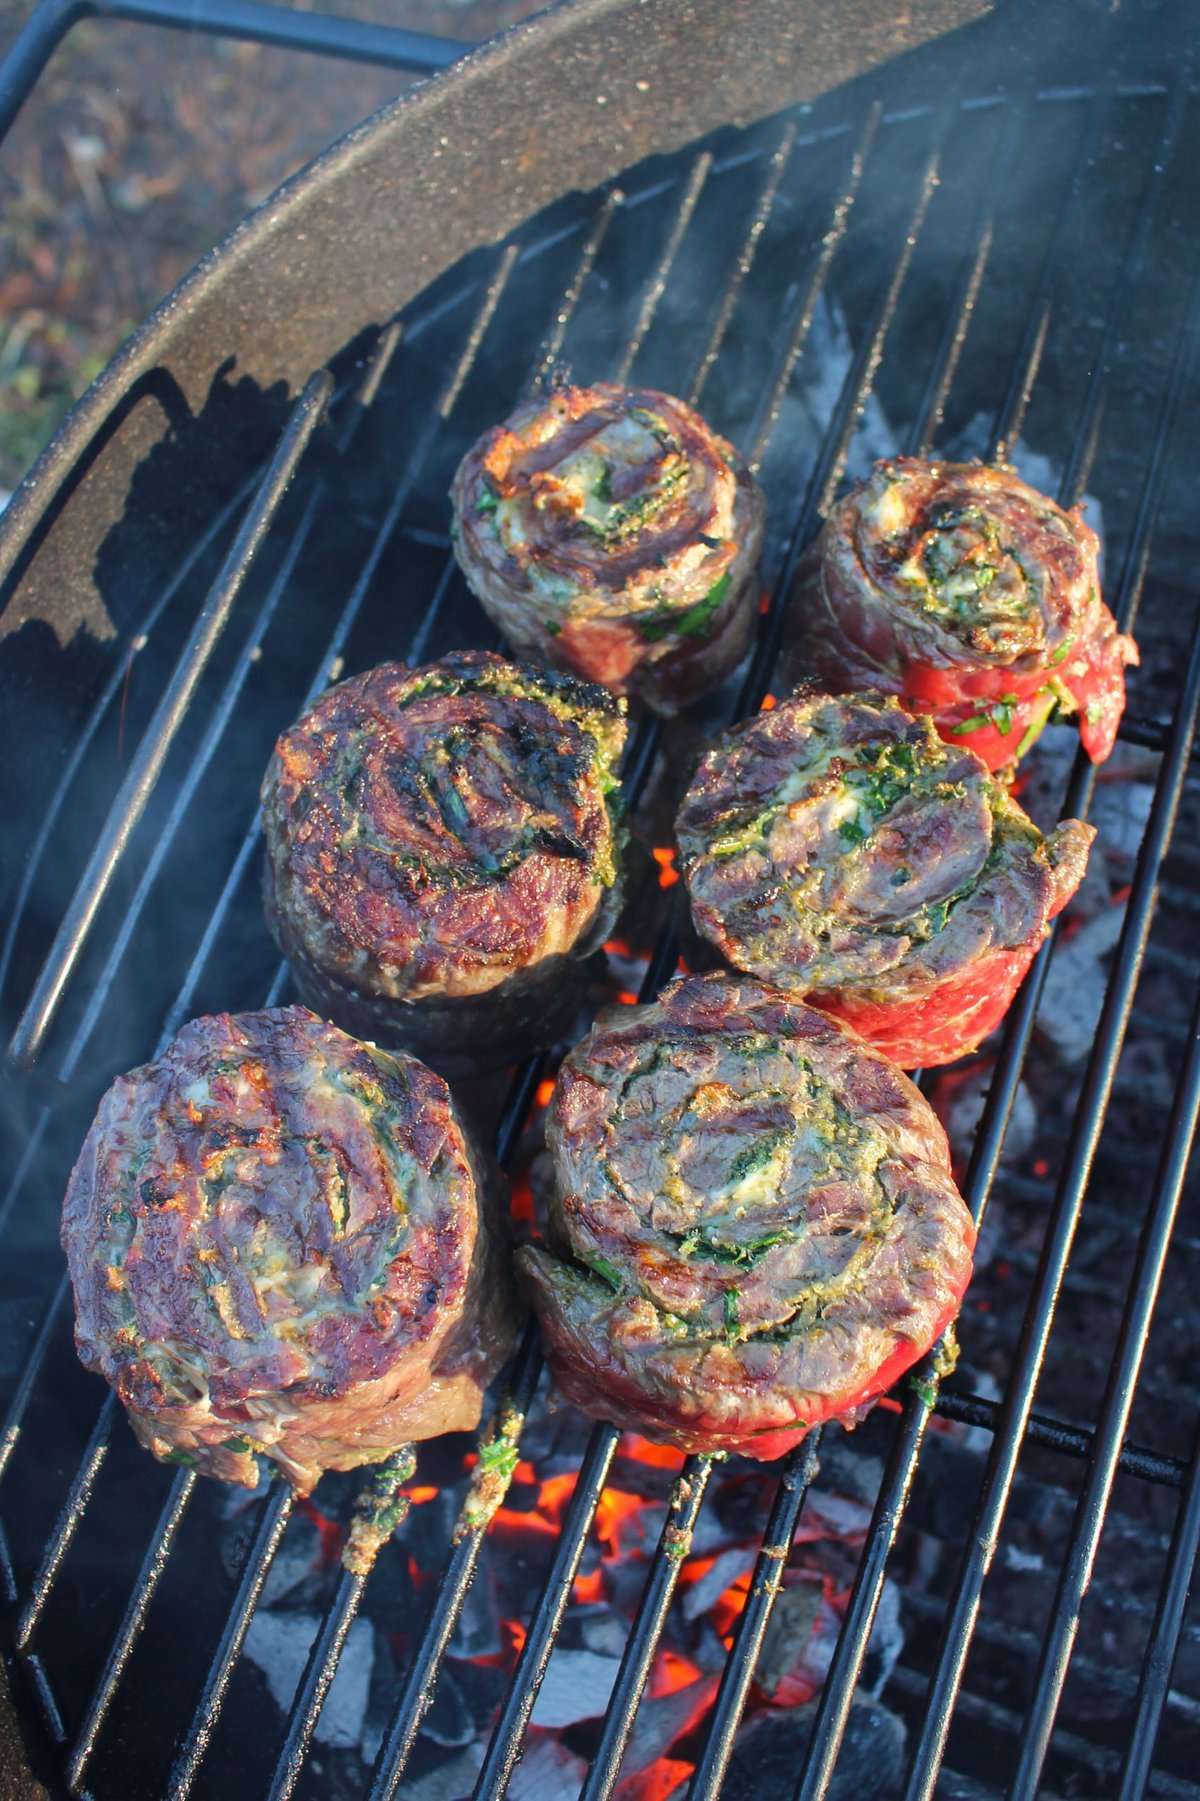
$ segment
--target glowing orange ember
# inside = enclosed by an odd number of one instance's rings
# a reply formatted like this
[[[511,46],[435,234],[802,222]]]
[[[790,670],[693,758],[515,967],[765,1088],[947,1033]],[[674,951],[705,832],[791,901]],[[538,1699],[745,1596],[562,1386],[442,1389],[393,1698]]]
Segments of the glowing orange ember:
[[[617,999],[623,1004],[630,1005],[638,1005],[638,995],[630,990],[619,990]]]
[[[768,711],[772,710],[776,707],[777,703],[776,697],[772,694],[768,693],[763,698],[760,704],[760,711]]]
[[[334,1563],[340,1559],[345,1534],[343,1528],[323,1515],[309,1497],[299,1497],[297,1503],[299,1510],[316,1526],[319,1536],[321,1563]]]
[[[695,1767],[692,1763],[660,1757],[650,1768],[623,1781],[618,1790],[620,1801],[667,1801],[667,1797],[681,1790],[681,1785],[693,1772]]]
[[[608,1546],[611,1555],[620,1556],[642,1544],[642,1533],[637,1524],[640,1515],[644,1512],[646,1502],[640,1497],[609,1488],[602,1496],[596,1512],[596,1529],[599,1540]]]
[[[594,1571],[587,1573],[578,1573],[574,1581],[573,1590],[573,1599],[581,1604],[602,1602],[605,1597],[605,1589],[603,1571],[598,1566]]]
[[[702,1672],[690,1659],[665,1647],[660,1647],[655,1659],[649,1683],[649,1693],[655,1698],[676,1692],[691,1685],[701,1677]]]
[[[728,1649],[732,1647],[733,1628],[743,1610],[750,1586],[752,1571],[745,1571],[729,1585],[717,1602],[712,1613],[714,1628]]]
[[[541,1486],[538,1499],[538,1511],[557,1530],[575,1487],[576,1479],[572,1473],[568,1472],[545,1479]]]
[[[760,595],[759,609],[760,615],[764,615],[769,611],[770,605],[770,596],[764,589]]]
[[[436,1498],[440,1492],[438,1487],[431,1485],[419,1485],[408,1488],[406,1492],[411,1504],[420,1505]]]
[[[606,952],[625,958],[634,958],[636,954],[628,942],[620,938],[614,938],[605,942],[603,947]]]
[[[653,847],[653,856],[659,867],[659,886],[667,890],[679,880],[678,872],[674,866],[676,853],[674,847]]]
[[[554,1078],[545,1078],[538,1086],[536,1093],[536,1105],[542,1109],[548,1106],[553,1095],[555,1086]]]
[[[621,1456],[643,1464],[676,1472],[682,1468],[684,1454],[674,1447],[656,1444],[633,1432],[625,1432],[622,1436],[619,1449]]]

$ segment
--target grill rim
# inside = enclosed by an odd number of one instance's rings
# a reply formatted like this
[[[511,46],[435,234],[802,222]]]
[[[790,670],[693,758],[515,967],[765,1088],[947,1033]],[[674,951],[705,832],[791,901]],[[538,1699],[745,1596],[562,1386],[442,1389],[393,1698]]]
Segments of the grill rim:
[[[728,38],[722,8],[708,0],[556,0],[546,11],[481,45],[345,134],[246,218],[159,305],[76,404],[0,517],[0,636],[32,616],[52,622],[65,641],[77,625],[62,595],[90,592],[91,564],[75,538],[95,520],[117,517],[135,465],[162,432],[136,416],[139,392],[166,392],[171,407],[197,412],[229,353],[264,390],[281,379],[292,396],[359,331],[378,328],[465,254],[498,241],[569,190],[590,191],[650,155],[678,150],[725,123],[744,125],[817,95],[933,38],[983,18],[994,0],[912,0],[899,27],[877,0],[847,0],[832,18],[817,0],[755,0],[753,46]],[[483,121],[498,143],[523,143],[525,155],[507,159],[504,182],[478,182],[477,138]],[[404,183],[404,207],[396,207],[394,170],[422,169],[422,181]],[[694,58],[706,67],[704,84],[680,83],[679,70]],[[72,490],[86,461],[88,480],[78,497]],[[319,245],[319,254],[297,254],[297,244]],[[814,40],[823,46],[820,60],[805,54]],[[124,408],[126,430],[108,435]]]
[[[339,1589],[338,1596],[335,1596],[333,1603],[327,1611],[321,1634],[319,1634],[319,1638],[323,1636],[330,1639],[336,1636],[340,1629],[345,1631],[339,1627],[339,1613],[344,1612],[347,1603],[344,1583]],[[536,1068],[531,1076],[525,1076],[519,1083],[519,1087],[528,1092],[532,1091],[533,1081],[536,1075]],[[857,413],[851,409],[845,422],[845,427],[847,434],[853,431],[857,417]],[[657,966],[663,963],[665,957],[661,954],[652,961],[650,972],[648,972],[647,983],[655,973]],[[1183,1509],[1179,1517],[1179,1529],[1177,1536],[1183,1532],[1184,1536],[1181,1540],[1184,1551],[1186,1551],[1186,1535],[1184,1531],[1185,1522]],[[1184,1466],[1180,1463],[1175,1471],[1172,1472],[1176,1483],[1182,1482],[1183,1477]],[[800,1499],[796,1506],[795,1515],[792,1521],[793,1530],[799,1515],[799,1510],[803,1500],[803,1492],[801,1492]],[[656,987],[668,972],[667,969],[661,969],[654,984]],[[178,1491],[179,1483],[179,1478],[176,1478],[172,1486],[171,1495],[176,1496]],[[786,582],[782,581],[777,585],[777,593],[781,594],[786,592]],[[644,749],[643,749],[640,761],[644,768],[648,763],[649,759]],[[758,666],[759,658],[756,658],[751,669],[751,677],[753,677],[754,673]],[[874,371],[873,363],[867,375],[868,386]],[[1190,1498],[1194,1499],[1194,1481],[1189,1488],[1189,1494]],[[34,1672],[36,1677],[39,1666],[31,1663],[31,1668]],[[288,1788],[279,1788],[275,1792],[283,1793],[290,1792]],[[1181,771],[1186,769],[1186,755],[1180,767]],[[1043,953],[1041,967],[1044,971],[1046,953]],[[1076,1448],[1072,1445],[1063,1445],[1061,1448],[1072,1450]],[[788,1531],[785,1543],[790,1543],[791,1531]],[[814,1442],[810,1441],[815,1459],[815,1454],[816,1446]],[[170,1508],[166,1508],[163,1517],[166,1518]],[[1179,784],[1182,784],[1182,772],[1178,777]],[[698,1786],[693,1792],[698,1793],[702,1792]],[[517,1119],[518,1115],[514,1112],[510,1117]],[[744,694],[749,691],[750,683],[749,681]],[[783,1496],[783,1488],[781,1487],[780,1499],[782,1500]],[[529,1705],[532,1706],[532,1694],[529,1700]],[[344,1624],[348,1626],[350,1620],[346,1619]],[[673,952],[669,961],[673,964]],[[886,318],[884,321],[884,329],[886,332]],[[305,1686],[302,1678],[301,1689]],[[798,528],[797,533],[798,538],[800,534]],[[979,1405],[989,1405],[984,1402]],[[612,1429],[598,1429],[599,1431]],[[993,1411],[993,1420],[996,1414]],[[880,348],[882,344],[882,337],[880,343]],[[569,1577],[567,1586],[569,1589]],[[875,361],[879,360],[876,355]],[[514,1131],[519,1128],[513,1127]],[[807,514],[807,506],[805,511]],[[739,708],[741,703],[739,700]],[[830,1686],[832,1689],[832,1682]]]

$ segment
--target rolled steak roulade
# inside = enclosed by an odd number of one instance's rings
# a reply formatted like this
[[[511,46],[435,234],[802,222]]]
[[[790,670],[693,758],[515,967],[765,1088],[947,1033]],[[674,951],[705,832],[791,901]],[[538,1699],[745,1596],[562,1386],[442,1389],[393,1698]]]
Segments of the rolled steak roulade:
[[[139,1440],[159,1458],[250,1487],[259,1479],[259,1458],[274,1463],[302,1494],[326,1471],[379,1461],[406,1443],[478,1424],[484,1388],[512,1349],[516,1320],[501,1177],[463,1131],[444,1081],[415,1060],[358,1043],[300,1007],[193,1020],[157,1060],[118,1078],[103,1098],[70,1179],[61,1228],[76,1304],[76,1342],[81,1359],[115,1388]]]
[[[973,1050],[1002,1020],[1050,925],[1082,881],[1095,828],[1070,819],[1043,835],[972,751],[942,742],[928,716],[912,717],[893,698],[867,693],[841,698],[803,689],[773,709],[724,733],[701,761],[676,820],[681,859],[696,928],[735,966],[802,996],[855,1027],[871,1044],[905,1068],[942,1064]]]
[[[747,650],[758,611],[758,574],[766,501],[742,457],[685,402],[655,391],[604,384],[562,388],[522,406],[505,423],[486,432],[461,462],[452,489],[456,553],[467,580],[510,644],[535,660],[575,672],[668,716],[719,685]]]
[[[449,1076],[513,1060],[565,1033],[595,972],[594,955],[612,930],[621,902],[624,831],[616,766],[626,738],[625,706],[596,684],[469,650],[417,669],[388,663],[331,688],[279,741],[262,788],[266,854],[264,894],[268,924],[293,969],[302,999],[350,1032],[409,1049]]]
[[[761,1460],[781,1455],[824,1419],[853,1420],[935,1342],[956,1313],[971,1273],[975,1228],[951,1177],[946,1135],[914,1085],[885,1059],[827,1016],[756,981],[716,973],[679,979],[651,1005],[615,1010],[566,1059],[558,1080],[547,1127],[555,1178],[550,1243],[522,1248],[517,1257],[560,1391],[587,1413],[690,1451],[736,1451]]]
[[[1135,640],[1121,633],[1099,593],[1098,539],[1077,508],[1065,511],[1007,469],[903,457],[883,462],[833,508],[798,572],[789,622],[788,676],[793,683],[812,677],[837,693],[869,688],[896,695],[908,710],[932,715],[943,738],[968,745],[994,771],[1017,763],[1052,718],[1077,723],[1086,752],[1098,764],[1110,755],[1125,703],[1125,666],[1139,662]]]

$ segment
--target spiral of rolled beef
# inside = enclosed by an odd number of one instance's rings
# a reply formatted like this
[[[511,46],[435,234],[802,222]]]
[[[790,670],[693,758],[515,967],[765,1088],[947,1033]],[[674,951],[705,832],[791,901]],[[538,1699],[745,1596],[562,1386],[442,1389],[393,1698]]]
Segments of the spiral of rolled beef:
[[[485,433],[463,459],[452,486],[456,552],[467,581],[511,644],[536,660],[579,673],[668,716],[713,688],[737,665],[749,643],[758,609],[757,572],[766,504],[741,455],[682,401],[655,391],[607,384],[563,388],[520,407],[504,424]]]
[[[104,1097],[70,1179],[61,1227],[76,1303],[76,1342],[82,1361],[114,1387],[140,1441],[158,1457],[248,1487],[257,1483],[259,1458],[273,1461],[302,1494],[328,1469],[346,1469],[386,1457],[403,1444],[478,1423],[484,1388],[512,1347],[516,1319],[499,1177],[467,1139],[444,1082],[418,1061],[359,1043],[299,1007],[193,1020],[159,1059],[117,1079]]]
[[[620,1009],[571,1052],[562,1069],[550,1110],[548,1133],[555,1173],[550,1245],[524,1247],[517,1255],[557,1384],[585,1412],[691,1451],[736,1451],[757,1459],[776,1458],[828,1417],[852,1422],[933,1344],[955,1315],[970,1277],[975,1236],[972,1220],[952,1181],[946,1135],[914,1085],[884,1058],[826,1015],[753,979],[710,974],[679,979],[653,1005]]]
[[[266,842],[265,901],[268,921],[308,1004],[358,1035],[405,1046],[449,1075],[521,1056],[565,1030],[594,972],[591,956],[609,934],[620,902],[623,837],[614,767],[625,740],[624,705],[598,686],[480,652],[462,652],[420,669],[388,663],[332,688],[279,741],[262,786]]]
[[[1052,718],[1077,721],[1085,751],[1098,764],[1110,754],[1125,703],[1124,667],[1139,660],[1133,638],[1120,634],[1098,591],[1098,540],[1077,509],[1066,512],[1006,469],[902,458],[878,463],[872,475],[835,506],[798,572],[791,617],[788,671],[793,682],[813,676],[838,693],[868,688],[895,694],[910,711],[931,714],[947,741],[966,743],[994,771],[1016,763]]]
[[[1075,892],[1084,874],[1094,828],[1069,819],[1045,837],[971,751],[942,742],[928,716],[911,716],[891,697],[868,693],[843,698],[802,690],[773,709],[726,732],[702,760],[676,820],[682,865],[696,927],[732,964],[805,998],[852,1026],[873,1046],[905,1068],[945,1063],[973,1049],[1000,1022],[1054,918]]]

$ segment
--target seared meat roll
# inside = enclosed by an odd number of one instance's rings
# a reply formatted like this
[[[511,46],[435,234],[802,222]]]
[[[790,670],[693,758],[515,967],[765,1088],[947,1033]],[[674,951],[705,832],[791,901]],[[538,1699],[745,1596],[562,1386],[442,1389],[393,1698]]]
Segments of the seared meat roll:
[[[683,402],[660,393],[608,383],[589,388],[566,388],[526,404],[475,443],[459,467],[452,489],[457,557],[470,585],[513,646],[540,661],[575,671],[668,715],[715,687],[738,663],[749,643],[759,601],[756,577],[766,513],[761,492],[740,455]]]
[[[358,1043],[299,1007],[193,1020],[159,1059],[117,1079],[104,1097],[69,1182],[61,1230],[76,1300],[76,1343],[83,1362],[113,1384],[140,1441],[157,1456],[248,1487],[258,1480],[256,1454],[273,1461],[302,1494],[328,1469],[346,1469],[386,1457],[404,1443],[477,1424],[485,1386],[511,1349],[516,1324],[497,1174],[468,1143],[442,1080],[414,1059]]]
[[[622,705],[600,687],[477,652],[463,652],[416,670],[389,663],[331,688],[279,741],[263,784],[267,919],[309,1005],[360,1035],[406,1046],[449,1074],[522,1055],[565,1030],[587,987],[591,955],[609,934],[619,905],[622,843],[614,765],[626,739]]]
[[[547,1126],[555,1173],[551,1247],[526,1246],[517,1255],[559,1387],[583,1411],[691,1451],[737,1451],[759,1460],[778,1457],[828,1417],[850,1422],[930,1347],[955,1315],[970,1276],[975,1232],[951,1177],[946,1135],[914,1085],[875,1051],[825,1015],[754,980],[707,974],[674,982],[653,1005],[616,1011],[570,1054],[560,1074]]]
[[[874,474],[835,506],[799,570],[794,599],[789,670],[793,681],[812,675],[839,693],[871,688],[895,694],[909,710],[932,714],[943,737],[967,744],[993,771],[1017,762],[1052,717],[1077,720],[1085,750],[1095,763],[1109,756],[1125,702],[1124,666],[1139,661],[1134,639],[1120,634],[1098,591],[1098,540],[1077,509],[1067,513],[1006,469],[902,458],[877,463]]]
[[[775,708],[725,733],[701,762],[676,820],[681,857],[696,926],[734,964],[836,1015],[903,1068],[945,1063],[974,1048],[1000,1022],[1050,925],[1082,881],[1094,829],[1072,819],[1045,838],[972,752],[940,741],[930,718],[909,716],[893,698],[870,693],[841,699],[802,690]]]

